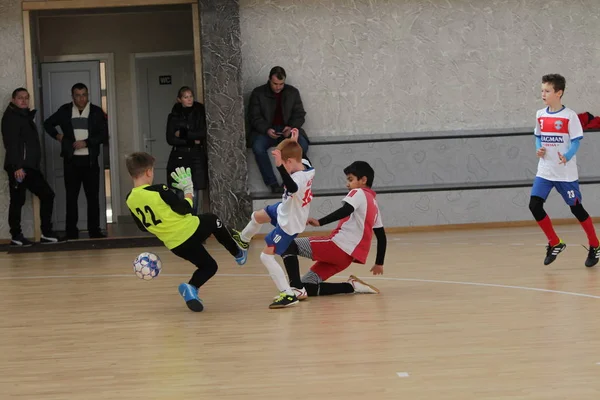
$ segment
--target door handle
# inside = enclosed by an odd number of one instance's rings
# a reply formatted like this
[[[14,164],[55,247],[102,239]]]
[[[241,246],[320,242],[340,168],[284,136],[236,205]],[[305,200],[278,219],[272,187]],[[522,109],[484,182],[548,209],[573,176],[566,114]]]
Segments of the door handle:
[[[145,136],[144,141],[147,142],[153,142],[157,140],[154,138],[146,138]]]

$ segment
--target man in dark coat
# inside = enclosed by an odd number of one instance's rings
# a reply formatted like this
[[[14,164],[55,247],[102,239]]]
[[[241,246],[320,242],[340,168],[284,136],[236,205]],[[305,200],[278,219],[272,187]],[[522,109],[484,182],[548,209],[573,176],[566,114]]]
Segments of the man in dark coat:
[[[41,238],[41,243],[48,244],[64,241],[52,231],[52,213],[55,194],[45,179],[41,171],[41,160],[42,152],[38,132],[34,121],[36,110],[29,110],[29,92],[24,88],[19,88],[13,91],[12,99],[2,117],[1,126],[3,141],[6,151],[4,166],[9,178],[9,185],[10,201],[8,217],[12,239],[11,246],[18,247],[31,246],[33,243],[24,237],[21,228],[21,211],[26,199],[26,188],[40,198]]]
[[[83,83],[77,83],[71,89],[73,101],[62,106],[44,122],[44,128],[49,135],[61,143],[61,155],[63,159],[66,194],[66,230],[68,239],[79,239],[79,231],[77,226],[78,218],[78,197],[82,185],[86,196],[87,204],[88,231],[90,238],[101,238],[105,237],[100,228],[100,204],[99,200],[100,184],[100,170],[98,159],[102,145],[108,140],[107,122],[102,109],[88,101],[88,88]],[[61,126],[62,134],[57,131],[56,126]]]
[[[269,148],[274,147],[286,138],[290,137],[292,128],[297,128],[300,132],[299,142],[306,156],[308,149],[309,141],[302,127],[305,121],[305,112],[299,91],[295,87],[285,84],[286,72],[282,67],[276,66],[269,72],[269,81],[265,84],[254,89],[250,97],[249,108],[250,137],[248,138],[251,145],[261,174],[264,182],[274,194],[283,192],[283,188],[279,186],[270,161],[268,153]]]

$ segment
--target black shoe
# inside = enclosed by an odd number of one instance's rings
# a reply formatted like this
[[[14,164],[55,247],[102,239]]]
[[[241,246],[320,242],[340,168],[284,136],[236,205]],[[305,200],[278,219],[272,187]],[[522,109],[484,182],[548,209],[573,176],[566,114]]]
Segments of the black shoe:
[[[67,232],[66,239],[69,240],[78,240],[79,238],[79,232]]]
[[[63,243],[67,240],[63,237],[59,237],[55,232],[52,231],[41,234],[40,243],[43,244],[50,244]]]
[[[19,234],[11,239],[10,246],[13,247],[29,247],[33,245],[34,243],[26,238],[25,238],[23,234]]]
[[[584,265],[587,267],[591,267],[595,266],[598,262],[600,257],[600,246],[596,247],[590,247],[588,251],[588,255]]]
[[[100,231],[96,231],[94,232],[89,232],[89,237],[92,239],[105,238],[108,236],[106,235]]]
[[[546,256],[544,261],[544,265],[548,265],[552,263],[557,258],[558,254],[562,252],[566,248],[566,244],[561,241],[558,245],[553,246],[547,245],[546,248],[547,251]]]
[[[272,184],[274,185],[270,185],[271,192],[274,194],[283,194],[284,192],[284,187],[278,184]]]
[[[298,303],[299,302],[298,298],[294,295],[289,295],[284,292],[281,292],[280,294],[275,300],[269,307],[271,309],[275,309],[288,307]]]

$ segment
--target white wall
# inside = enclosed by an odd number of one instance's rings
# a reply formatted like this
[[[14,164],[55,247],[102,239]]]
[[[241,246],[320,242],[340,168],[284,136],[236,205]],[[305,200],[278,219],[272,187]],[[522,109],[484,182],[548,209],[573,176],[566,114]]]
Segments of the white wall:
[[[600,55],[597,45],[600,34],[599,6],[597,0],[562,1],[554,0],[430,0],[240,0],[241,14],[244,92],[248,93],[256,86],[265,82],[270,68],[278,64],[287,69],[289,82],[300,89],[308,115],[305,127],[311,136],[319,136],[517,127],[532,127],[536,109],[544,107],[539,100],[539,83],[543,74],[558,72],[567,77],[566,104],[579,112],[587,111],[600,114],[598,95]]]

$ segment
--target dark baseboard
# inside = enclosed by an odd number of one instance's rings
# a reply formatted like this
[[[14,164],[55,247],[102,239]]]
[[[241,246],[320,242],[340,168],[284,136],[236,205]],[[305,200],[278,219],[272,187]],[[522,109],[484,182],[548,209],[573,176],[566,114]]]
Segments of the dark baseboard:
[[[19,254],[47,252],[70,251],[95,250],[129,248],[142,248],[163,246],[163,243],[155,237],[134,237],[130,238],[110,238],[100,239],[78,240],[55,244],[41,244],[37,243],[30,247],[21,248],[17,247],[12,247],[7,244],[0,245],[0,251],[10,254]]]

